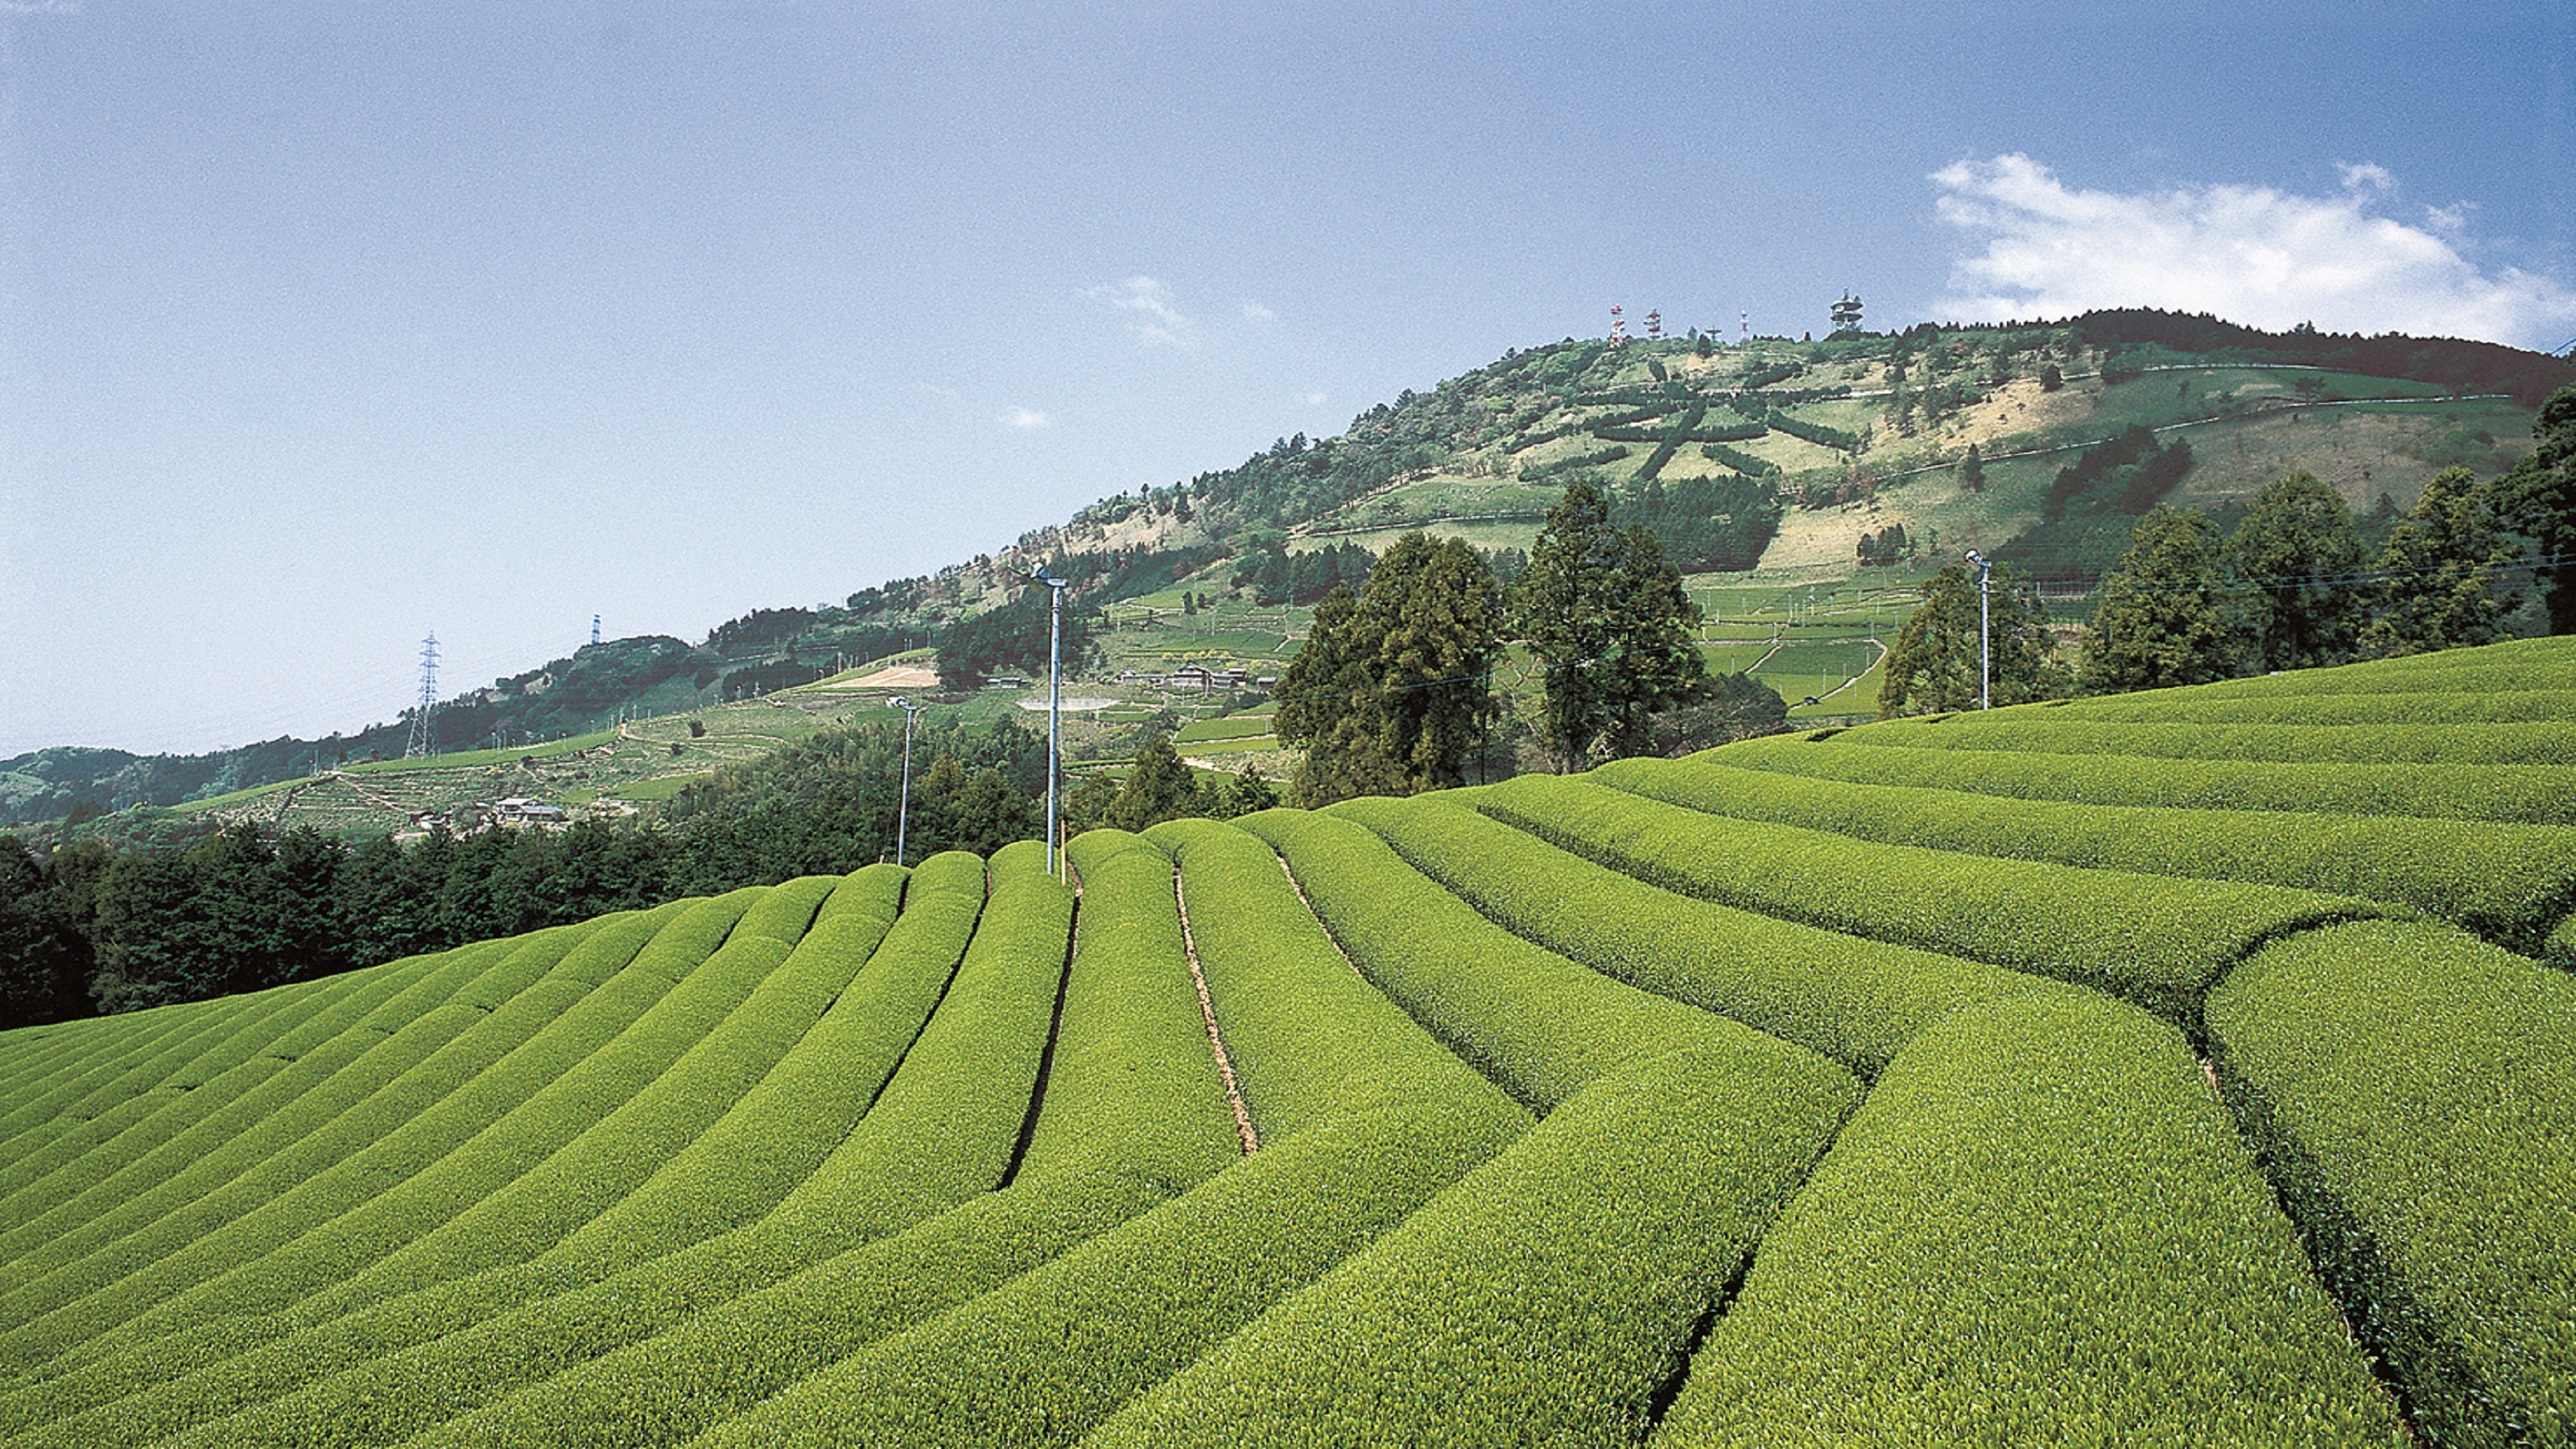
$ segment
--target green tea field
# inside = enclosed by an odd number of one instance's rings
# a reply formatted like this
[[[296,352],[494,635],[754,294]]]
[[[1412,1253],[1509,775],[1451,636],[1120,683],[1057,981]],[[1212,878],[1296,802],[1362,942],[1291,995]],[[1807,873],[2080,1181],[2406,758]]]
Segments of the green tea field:
[[[1035,842],[692,900],[252,994],[0,1033],[0,1447],[109,1445],[1730,1445],[2569,1446],[2576,1432],[2576,641],[2562,637],[2150,694],[1782,734],[1677,760],[1075,839],[1060,883]],[[1834,684],[1872,665],[1862,631],[1840,622],[1777,667]],[[1194,726],[1208,746],[1261,739],[1250,717]]]

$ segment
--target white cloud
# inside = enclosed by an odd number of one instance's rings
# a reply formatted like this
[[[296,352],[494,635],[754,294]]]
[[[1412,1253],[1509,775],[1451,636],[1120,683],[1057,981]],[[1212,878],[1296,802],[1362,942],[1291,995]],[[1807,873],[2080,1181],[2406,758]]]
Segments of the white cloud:
[[[1309,406],[1319,406],[1328,401],[1328,394],[1321,389],[1305,391],[1299,395],[1299,402]]]
[[[1000,419],[1005,425],[1014,429],[1027,430],[1041,429],[1051,426],[1052,420],[1047,413],[1025,407],[1015,407]]]
[[[1185,349],[1194,344],[1195,322],[1177,308],[1171,289],[1154,277],[1139,275],[1117,283],[1088,288],[1083,295],[1130,314],[1130,327],[1141,339]]]
[[[25,15],[58,14],[67,15],[80,14],[80,7],[76,0],[0,0],[0,14]]]
[[[1277,314],[1273,309],[1257,301],[1246,300],[1241,304],[1242,314],[1247,321],[1257,324],[1266,324],[1277,320]]]
[[[2259,186],[2216,185],[2131,194],[2073,189],[2027,155],[2010,154],[1987,161],[1962,161],[1933,174],[1941,219],[1984,240],[1985,251],[1955,263],[1948,294],[1933,305],[1940,315],[1975,320],[2060,316],[2100,307],[2152,307],[2200,313],[2277,331],[2307,320],[2328,331],[2456,336],[2535,346],[2554,343],[2576,319],[2576,292],[2554,279],[2510,267],[2485,272],[2460,253],[2465,210],[2429,211],[2430,231],[2372,213],[2373,202],[2394,189],[2394,177],[2376,164],[2339,165],[2345,194],[2312,198]]]

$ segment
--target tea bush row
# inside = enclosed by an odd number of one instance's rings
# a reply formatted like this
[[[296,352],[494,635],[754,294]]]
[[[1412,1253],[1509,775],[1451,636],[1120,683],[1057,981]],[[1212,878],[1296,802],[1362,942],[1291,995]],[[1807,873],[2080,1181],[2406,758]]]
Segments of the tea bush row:
[[[1773,916],[2097,987],[2137,1002],[2177,1022],[2194,1021],[2199,994],[2223,969],[2260,942],[2292,929],[2397,910],[2340,897],[2242,883],[2192,881],[1864,842],[1805,828],[1716,818],[1580,780],[1532,775],[1480,790],[1473,799],[1483,811],[1614,869],[1675,891]]]
[[[1671,892],[1608,868],[1435,794],[1403,799],[1352,800],[1333,809],[1379,833],[1409,863],[1507,929],[1547,949],[1627,983],[1728,1017],[1827,1056],[1872,1079],[1916,1031],[1965,1004],[2045,988],[2028,975],[1986,964],[1779,919]]]
[[[1256,813],[1235,823],[1279,850],[1319,917],[1369,978],[1439,1039],[1518,1100],[1543,1115],[1597,1076],[1638,1060],[1706,1042],[1722,1023],[1696,1008],[1637,990],[1515,937],[1409,866],[1364,825],[1332,815],[1281,810]]]
[[[794,1126],[796,1103],[778,1093],[758,1113],[773,1146],[827,1158],[772,1207],[762,1177],[677,1175],[655,1179],[648,1200],[627,1202],[629,1232],[612,1241],[593,1234],[553,1254],[445,1282],[325,1323],[67,1427],[129,1431],[221,1401],[235,1412],[199,1423],[190,1438],[208,1443],[364,1443],[420,1432],[514,1387],[537,1381],[797,1270],[836,1247],[890,1233],[991,1185],[1014,1145],[1049,1022],[1064,948],[1066,913],[1031,912],[1035,941],[998,931],[980,954],[966,948],[984,903],[984,863],[960,852],[927,860],[915,873],[904,914],[849,989],[863,998],[797,1075],[828,1071],[833,1049],[856,1046],[862,1055],[841,1064],[881,1082],[899,1054],[905,1069],[880,1093],[849,1094],[867,1113],[845,1131]],[[731,1196],[716,1215],[749,1220],[719,1238],[703,1236],[714,1224],[679,1200],[701,1186]],[[912,1038],[933,999],[954,1015]],[[857,917],[843,916],[820,929],[837,934]],[[1050,881],[1027,888],[1063,895]]]
[[[2448,917],[2481,936],[2532,951],[2576,903],[2576,828],[2280,812],[2233,812],[1997,799],[1918,787],[1852,783],[1731,768],[1719,757],[1688,761],[1617,761],[1590,774],[1592,782],[1698,811],[1958,853],[2168,876],[2259,883],[2399,904]]]
[[[2320,1266],[2348,1305],[2356,1330],[2391,1366],[2419,1432],[2436,1445],[2493,1446],[2576,1442],[2576,1122],[2576,980],[2431,923],[2358,923],[2294,937],[2257,953],[2210,995],[2207,1016],[2224,1084],[2307,1231]]]
[[[2514,690],[2565,678],[2576,665],[2576,636],[2559,635],[2447,650],[2329,668],[2287,671],[2160,693],[2164,698],[2229,697],[2388,693],[2420,691],[2469,693],[2484,690]]]
[[[350,1034],[360,1054],[249,1129],[173,1165],[146,1157],[131,1165],[135,1179],[120,1174],[28,1221],[6,1240],[13,1252],[6,1279],[16,1287],[137,1233],[147,1236],[129,1248],[137,1262],[187,1240],[188,1221],[161,1222],[193,1204],[211,1212],[195,1221],[221,1223],[294,1185],[294,1171],[317,1172],[367,1145],[354,1134],[330,1129],[344,1114],[433,1061],[452,1060],[481,1047],[494,1057],[577,1000],[588,984],[576,980],[577,959],[619,952],[629,959],[685,902],[655,912],[548,931],[529,938],[492,943],[496,951],[465,947],[467,959],[494,961],[459,998],[398,1022],[379,1013]],[[0,1300],[0,1313],[26,1313],[31,1301],[12,1295]]]
[[[2513,689],[2203,696],[2182,692],[2105,696],[2045,708],[2048,718],[2110,722],[2155,722],[2207,724],[2357,725],[2561,722],[2576,718],[2576,689],[2526,687]]]
[[[1240,829],[1199,819],[1158,824],[1144,837],[1174,859],[1197,954],[1248,1111],[1266,1144],[1344,1109],[1352,1090],[1372,1084],[1402,1085],[1459,1113],[1499,1112],[1525,1130],[1530,1119],[1503,1093],[1444,1047],[1354,969],[1300,897],[1271,846]]]
[[[805,1040],[865,962],[892,920],[853,912],[800,937],[739,1006],[705,1031],[668,1067],[541,1164],[435,1227],[402,1241],[373,1264],[306,1295],[294,1306],[299,1322],[337,1317],[386,1298],[542,1257],[548,1281],[560,1289],[707,1235],[693,1227],[701,1212],[729,1215],[737,1185],[728,1163],[707,1160],[725,1139],[716,1129],[735,1119]],[[902,873],[887,865],[881,878],[857,883],[824,878],[775,887],[763,903],[786,901],[773,919],[811,918],[825,891],[863,894],[891,904]],[[847,1110],[835,1113],[828,1094],[803,1103],[806,1124],[837,1142],[866,1105],[841,1098]],[[765,1155],[792,1150],[783,1124],[763,1121],[744,1146]],[[756,907],[726,944],[739,950],[761,913]],[[754,1114],[766,1120],[782,1105],[765,1096]],[[776,1180],[761,1170],[750,1180],[764,1184]],[[846,1066],[854,1076],[866,1068],[855,1060]]]
[[[1871,784],[1908,785],[1994,796],[2113,805],[2403,816],[2576,826],[2576,793],[2564,789],[2565,771],[2555,766],[2262,762],[1886,746],[1850,749],[1839,734],[1820,740],[1799,736],[1777,736],[1730,745],[1706,757],[1731,766]]]
[[[1585,1085],[1532,1133],[1188,1369],[1147,1392],[1085,1444],[1228,1446],[1246,1444],[1634,1445],[1645,1433],[1657,1391],[1682,1367],[1695,1332],[1860,1096],[1853,1077],[1820,1058],[1744,1032],[1722,1046],[1695,1047],[1620,1069]]]
[[[300,993],[302,1012],[269,1018],[258,1032],[239,1032],[216,1046],[185,1077],[97,1112],[65,1107],[62,1129],[43,1139],[12,1144],[0,1176],[0,1219],[22,1224],[31,1213],[74,1196],[112,1172],[122,1171],[212,1119],[219,1123],[213,1142],[256,1122],[270,1109],[311,1083],[316,1064],[338,1044],[345,1053],[362,1049],[367,1041],[350,1030],[376,1009],[398,1000],[416,1015],[455,991],[488,952],[393,963],[322,990],[311,984]]]
[[[1340,1098],[1344,1110],[1286,1133],[1146,1212],[946,1313],[879,1342],[708,1431],[709,1445],[816,1436],[871,1443],[1067,1442],[1139,1389],[1169,1374],[1426,1197],[1420,1162],[1457,1161],[1437,1175],[1443,1183],[1505,1142],[1527,1120],[1506,1104],[1475,1118],[1352,1093]],[[1179,936],[1172,859],[1138,837],[1098,830],[1074,843],[1085,888],[1083,955],[1144,945],[1133,957],[1152,968],[1124,984],[1153,993],[1136,1004],[1173,1026],[1186,1019],[1195,1042],[1171,1039],[1164,1052],[1190,1064],[1190,1096],[1225,1110]],[[1095,939],[1092,899],[1114,890],[1135,902],[1160,889],[1160,915],[1104,925],[1138,927],[1126,941]],[[1060,1139],[1024,1164],[1030,1176],[1113,1170],[1103,1157],[1080,1162],[1081,1139]],[[1091,1071],[1120,1049],[1117,1035],[1100,1034],[1059,1058],[1057,1070]]]
[[[1952,715],[1882,721],[1832,736],[1837,743],[2062,753],[2098,753],[2162,758],[2372,764],[2576,766],[2576,722],[2367,725],[2132,723],[2060,718],[2057,713],[2015,713],[2005,716]]]
[[[2181,1036],[2170,1026],[2115,1002],[2073,995],[2007,998],[1967,1007],[1922,1031],[1893,1062],[1814,1174],[1766,1235],[1741,1292],[1694,1357],[1686,1383],[1650,1443],[1658,1449],[1706,1445],[1993,1444],[2406,1445],[2405,1428],[2308,1268],[2296,1238]]]
[[[113,1240],[0,1302],[0,1314],[14,1325],[0,1336],[0,1369],[32,1364],[94,1337],[240,1263],[252,1262],[311,1227],[330,1221],[448,1156],[546,1084],[576,1069],[659,1001],[679,971],[707,959],[758,892],[748,890],[690,904],[641,942],[618,941],[626,960],[596,985],[564,970],[554,992],[527,991],[409,1069],[203,1198],[172,1203],[142,1231]]]
[[[681,965],[682,952],[660,952],[666,933],[637,957],[636,970],[650,976],[662,967],[677,970],[677,979],[629,1025],[538,1090],[510,1103],[454,1150],[356,1203],[341,1202],[337,1211],[260,1213],[199,1240],[101,1297],[123,1309],[130,1284],[153,1300],[110,1331],[94,1331],[84,1353],[128,1347],[210,1321],[280,1311],[307,1295],[336,1284],[519,1181],[649,1087],[744,1004],[792,948],[768,934],[731,934],[706,956]],[[266,1235],[290,1228],[289,1238],[268,1248]],[[297,1209],[325,1209],[325,1205],[299,1201]],[[770,892],[754,887],[752,906]]]
[[[416,1444],[660,1444],[687,1437],[883,1334],[931,1314],[1140,1209],[1133,1183],[1091,1183],[1048,1199],[1024,1173],[1010,1189],[987,1192],[1007,1175],[1046,1053],[1046,1026],[1060,986],[1074,909],[1067,887],[1015,855],[997,861],[997,883],[955,984],[854,1137],[765,1220],[520,1317],[532,1340],[520,1347],[476,1330],[490,1351],[541,1355],[541,1373],[511,1374],[499,1395],[446,1396],[448,1408],[472,1408],[415,1435]],[[1111,1024],[1088,1020],[1067,994],[1063,1043]],[[1168,1104],[1130,1104],[1160,1127]],[[630,1317],[635,1298],[650,1306],[642,1324]]]
[[[231,1011],[203,1013],[187,1030],[169,1035],[150,1054],[79,1074],[52,1087],[32,1093],[31,1109],[45,1112],[44,1120],[25,1124],[8,1143],[9,1163],[30,1165],[11,1174],[19,1186],[60,1163],[43,1155],[52,1143],[85,1136],[91,1123],[113,1118],[115,1127],[127,1126],[249,1059],[330,1003],[330,993],[276,988],[231,1002]]]

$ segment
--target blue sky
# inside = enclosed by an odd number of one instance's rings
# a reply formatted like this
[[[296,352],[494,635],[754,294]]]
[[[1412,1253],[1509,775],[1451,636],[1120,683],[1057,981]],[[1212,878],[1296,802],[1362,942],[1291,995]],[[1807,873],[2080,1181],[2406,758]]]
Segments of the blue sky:
[[[859,3],[421,5],[0,0],[0,756],[55,743],[189,752],[394,718],[416,691],[418,641],[436,631],[450,694],[541,663],[605,630],[696,637],[750,608],[817,603],[998,547],[1109,492],[1170,483],[1532,344],[1604,330],[1612,302],[1688,325],[1802,334],[1849,288],[1877,327],[2132,304],[2186,307],[2260,325],[2450,333],[2550,349],[2576,338],[2576,16],[2567,4],[1670,4]]]

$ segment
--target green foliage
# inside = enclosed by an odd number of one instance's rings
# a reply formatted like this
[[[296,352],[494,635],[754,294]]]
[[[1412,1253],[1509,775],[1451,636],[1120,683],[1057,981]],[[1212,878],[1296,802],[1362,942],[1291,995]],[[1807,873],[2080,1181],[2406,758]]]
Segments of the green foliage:
[[[2059,471],[2042,497],[2043,520],[2054,523],[2075,515],[2101,513],[2142,516],[2178,484],[2193,462],[2189,442],[2179,439],[2160,447],[2151,429],[2134,424],[2114,438],[2081,451],[2076,460]]]
[[[1544,703],[1540,733],[1566,771],[1590,761],[1638,753],[1649,746],[1651,715],[1691,699],[1703,689],[1707,670],[1691,639],[1700,617],[1652,534],[1634,526],[1621,530],[1613,525],[1607,503],[1596,489],[1581,480],[1569,485],[1532,547],[1528,569],[1515,581],[1510,601],[1511,618],[1542,669]]]
[[[2254,882],[2414,907],[2523,950],[2533,949],[2576,902],[2576,828],[2386,817],[2343,817],[2303,812],[2236,812],[1991,799],[1939,789],[1783,777],[1769,772],[1729,768],[1721,758],[1640,769],[1613,765],[1593,775],[1598,782],[1699,811],[1834,832],[1855,838],[1961,853],[2184,878]]]
[[[1857,451],[1864,440],[1858,435],[1825,425],[1796,419],[1783,412],[1773,411],[1764,420],[1771,429],[1820,445],[1848,453]]]
[[[1159,822],[1203,813],[1206,802],[1195,773],[1182,763],[1168,738],[1156,732],[1146,740],[1105,813],[1107,826],[1136,833]]]
[[[1550,1112],[1590,1081],[1624,1065],[1707,1041],[1719,1023],[1704,1013],[1623,985],[1512,936],[1408,866],[1377,835],[1352,820],[1280,810],[1236,822],[1280,850],[1318,915],[1365,975],[1447,1046],[1533,1111]]]
[[[2172,1027],[2108,1002],[2061,997],[2008,999],[1965,1008],[1921,1033],[1884,1075],[1803,1190],[1769,1231],[1740,1295],[1694,1357],[1689,1378],[1653,1441],[1659,1446],[1890,1443],[2172,1443],[2288,1446],[2406,1445],[2406,1430],[2302,1258],[2297,1235],[2245,1153],[2184,1040]]]
[[[2080,801],[2110,806],[2159,806],[2211,810],[2290,811],[2576,826],[2576,795],[2562,789],[2563,767],[2162,759],[2112,753],[2062,754],[2019,751],[1844,746],[1845,733],[1820,742],[1804,736],[1751,741],[1725,752],[1723,764],[1870,784],[1916,786],[2022,799]]]
[[[2222,1081],[2308,1233],[2328,1282],[2350,1307],[2354,1328],[2403,1384],[2416,1427],[2432,1443],[2462,1446],[2568,1443],[2576,1426],[2576,1212],[2576,981],[2433,924],[2357,923],[2284,941],[2257,954],[2211,995],[2208,1014]]]
[[[1728,1048],[1693,1048],[1628,1068],[1590,1084],[1509,1149],[1203,1359],[1143,1396],[1088,1441],[1106,1446],[1277,1443],[1287,1425],[1304,1444],[1435,1442],[1446,1445],[1635,1444],[1648,1427],[1655,1394],[1681,1365],[1695,1330],[1858,1095],[1850,1077],[1830,1065],[1747,1033]]]
[[[1983,716],[1974,713],[1880,723],[1849,733],[1851,744],[2142,756],[2156,758],[2254,761],[2576,766],[2576,722],[2349,725],[2319,723],[2201,724],[2166,719],[2129,723],[2016,712]]]
[[[2488,486],[2477,482],[2464,468],[2444,469],[2429,480],[2415,508],[2391,530],[2376,569],[2382,576],[2371,617],[2361,630],[2357,648],[2365,657],[2388,657],[2488,644],[2502,636],[2505,617],[2520,600],[2504,571],[2520,560],[2522,550],[2509,541]]]
[[[2495,486],[2497,508],[2536,541],[2547,585],[2544,595],[2552,634],[2576,633],[2576,385],[2562,386],[2545,400],[2532,426],[2539,445]]]
[[[1092,616],[1070,595],[1058,610],[1053,597],[1059,591],[1026,581],[1007,603],[950,624],[939,636],[938,671],[943,685],[954,690],[978,687],[988,676],[1012,669],[1034,672],[1046,670],[1052,653],[1058,653],[1069,669],[1091,648]]]
[[[2222,565],[2217,528],[2201,513],[2175,510],[2157,505],[2140,521],[2120,562],[2105,583],[2102,601],[2085,634],[2081,678],[2086,689],[2111,692],[2201,684],[2230,676],[2243,647],[2239,635],[2214,598]]]
[[[1256,605],[1315,604],[1337,587],[1360,589],[1376,563],[1375,555],[1358,543],[1339,543],[1291,554],[1276,541],[1266,548],[1248,554],[1239,562],[1233,579],[1237,586],[1248,588]]]
[[[1683,572],[1740,571],[1754,568],[1775,533],[1784,509],[1770,485],[1757,479],[1738,476],[1722,480],[1691,478],[1668,483],[1650,479],[1612,495],[1612,518],[1620,527],[1641,527],[1654,536],[1672,564]]]
[[[2035,862],[1961,856],[1941,850],[1865,843],[1821,831],[1712,817],[1588,782],[1527,776],[1480,791],[1478,808],[1595,861],[1673,891],[1781,918],[2092,986],[2140,1003],[2175,1020],[2189,1020],[2201,990],[2254,945],[2286,930],[2386,911],[2356,900],[2259,885],[2180,880]]]
[[[2362,557],[2349,512],[2338,493],[2308,472],[2296,471],[2257,493],[2246,515],[2225,545],[2224,556],[2233,574],[2250,588],[2255,663],[2262,670],[2286,670],[2344,661],[2352,651],[2362,622],[2356,587]]]
[[[2034,592],[2016,585],[2007,569],[1981,602],[1979,586],[1964,564],[1949,564],[1920,587],[1925,601],[1907,620],[1889,654],[1877,704],[1882,717],[1972,708],[1978,703],[1982,668],[1994,703],[2007,704],[2052,697],[2066,688],[2065,670],[2053,660],[2054,640],[2047,630],[2045,611]]]
[[[1309,636],[1279,681],[1273,727],[1282,741],[1307,748],[1289,796],[1313,806],[1360,794],[1405,793],[1458,784],[1469,752],[1499,709],[1488,676],[1500,652],[1501,593],[1481,555],[1456,538],[1435,544],[1426,534],[1410,533],[1389,549],[1357,597],[1339,590],[1318,607]]]
[[[1376,831],[1410,864],[1525,940],[1641,989],[1717,1013],[1841,1062],[1864,1077],[1874,1077],[1916,1031],[1968,1003],[2045,987],[2027,977],[1983,963],[1877,942],[1671,893],[1465,808],[1486,792],[1466,791],[1408,801],[1351,802],[1335,811]]]

